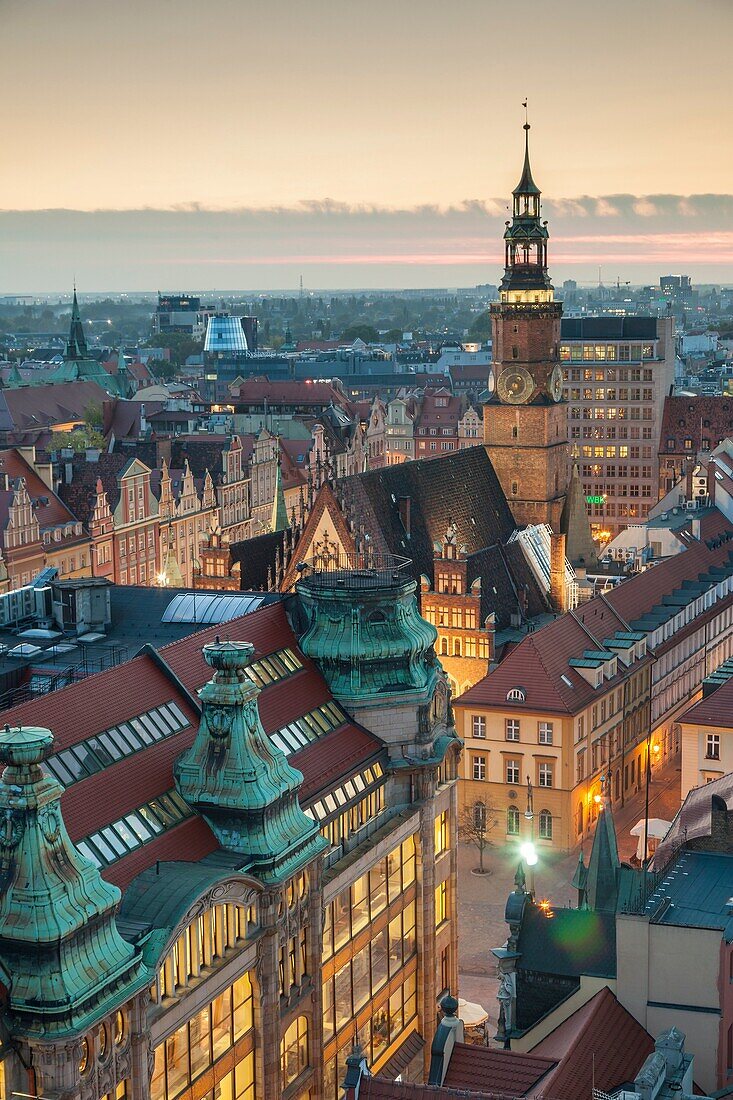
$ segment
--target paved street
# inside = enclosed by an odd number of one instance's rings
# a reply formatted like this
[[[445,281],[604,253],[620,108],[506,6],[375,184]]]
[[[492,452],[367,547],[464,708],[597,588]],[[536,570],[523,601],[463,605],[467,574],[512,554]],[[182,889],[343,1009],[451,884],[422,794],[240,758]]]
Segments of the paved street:
[[[459,966],[460,996],[469,1001],[478,1002],[488,1010],[492,1028],[497,1023],[496,982],[491,948],[503,945],[507,935],[504,914],[505,900],[513,888],[513,880],[518,861],[517,844],[505,845],[485,853],[485,865],[491,873],[483,877],[470,873],[478,864],[478,854],[474,847],[461,843],[458,856],[459,934]],[[577,864],[579,846],[567,854],[541,854],[535,877],[537,895],[547,897],[555,906],[576,905],[576,894],[570,884]],[[649,818],[672,819],[680,804],[680,762],[677,756],[654,773],[650,789]],[[637,840],[628,833],[644,814],[644,792],[643,787],[614,812],[620,858],[627,861],[636,850]],[[592,837],[586,837],[583,845],[586,862],[590,853]]]

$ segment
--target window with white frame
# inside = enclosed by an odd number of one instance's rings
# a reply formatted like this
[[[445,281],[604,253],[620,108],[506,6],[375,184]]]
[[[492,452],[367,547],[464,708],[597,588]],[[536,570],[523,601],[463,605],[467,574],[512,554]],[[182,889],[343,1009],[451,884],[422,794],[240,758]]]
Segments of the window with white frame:
[[[486,776],[486,757],[479,755],[474,755],[472,758],[472,775],[474,780],[485,780]]]
[[[550,811],[546,809],[542,809],[538,816],[539,832],[539,836],[541,839],[552,840],[552,816]]]
[[[484,739],[486,738],[486,717],[482,715],[472,715],[472,737]]]
[[[706,741],[706,758],[710,759],[719,760],[720,758],[720,735],[716,734],[707,734]]]
[[[553,787],[553,767],[551,763],[540,763],[538,767],[538,785],[542,787]]]
[[[520,815],[518,807],[509,807],[507,811],[507,825],[506,829],[507,835],[514,836],[518,836],[520,827]]]
[[[546,745],[553,745],[553,722],[538,722],[538,743]]]
[[[520,784],[520,764],[518,760],[512,759],[508,759],[506,762],[506,782],[509,784]]]
[[[520,720],[513,718],[507,718],[505,721],[505,735],[507,741],[520,741]]]

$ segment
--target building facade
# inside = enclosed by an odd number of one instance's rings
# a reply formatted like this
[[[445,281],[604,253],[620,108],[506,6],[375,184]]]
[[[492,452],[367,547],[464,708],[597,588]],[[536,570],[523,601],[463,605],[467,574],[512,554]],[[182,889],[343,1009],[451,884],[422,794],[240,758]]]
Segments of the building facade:
[[[433,653],[436,630],[418,616],[414,582],[387,563],[368,574],[314,574],[301,584],[287,616],[281,602],[226,624],[234,642],[220,642],[214,627],[156,652],[148,645],[133,661],[10,711],[0,750],[6,767],[0,780],[0,805],[14,825],[4,846],[8,870],[0,887],[0,944],[3,1035],[10,1041],[0,1050],[2,1091],[88,1100],[205,1100],[232,1096],[242,1100],[338,1100],[348,1057],[357,1036],[372,1065],[407,1080],[424,1078],[441,995],[456,982],[456,782],[458,750],[445,677]]]
[[[480,804],[497,821],[496,840],[517,843],[532,839],[538,846],[568,849],[591,832],[610,776],[610,797],[619,802],[641,786],[645,769],[650,709],[651,663],[643,633],[633,632],[598,598],[524,638],[491,673],[455,701],[457,725],[466,746],[461,764],[461,806],[470,810]]]
[[[570,445],[578,463],[594,538],[600,543],[606,543],[631,523],[644,518],[658,498],[657,460],[664,403],[674,381],[675,353],[673,319],[652,317],[566,318],[562,323],[560,338],[560,358],[563,370],[563,393],[568,405]]]
[[[486,675],[494,655],[495,614],[491,613],[482,622],[481,605],[481,579],[468,580],[468,556],[465,548],[457,545],[455,527],[451,526],[436,549],[433,570],[433,585],[424,575],[421,584],[420,599],[421,615],[436,628],[438,633],[436,651],[447,674],[452,693],[455,697],[466,691]]]

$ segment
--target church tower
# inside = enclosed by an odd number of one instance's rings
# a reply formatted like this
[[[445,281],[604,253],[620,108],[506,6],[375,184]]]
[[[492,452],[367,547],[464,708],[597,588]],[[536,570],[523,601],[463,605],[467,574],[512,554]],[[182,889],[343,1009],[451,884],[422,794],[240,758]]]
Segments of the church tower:
[[[500,301],[491,304],[494,366],[489,378],[490,397],[484,408],[484,443],[518,525],[548,523],[559,533],[568,480],[568,434],[567,409],[563,399],[563,374],[559,362],[561,304],[554,301],[554,290],[547,271],[548,224],[541,220],[540,192],[531,174],[528,139],[530,125],[525,121],[525,155],[522,176],[513,193],[513,215],[505,230],[505,272],[500,285]]]

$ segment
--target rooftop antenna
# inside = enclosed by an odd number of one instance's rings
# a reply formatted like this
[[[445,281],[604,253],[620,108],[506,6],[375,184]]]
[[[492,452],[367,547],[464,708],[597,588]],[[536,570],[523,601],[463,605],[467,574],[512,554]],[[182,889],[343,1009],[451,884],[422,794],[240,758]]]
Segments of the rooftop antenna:
[[[302,299],[304,294],[303,279],[302,273],[300,276],[299,283],[299,295],[300,299]]]

